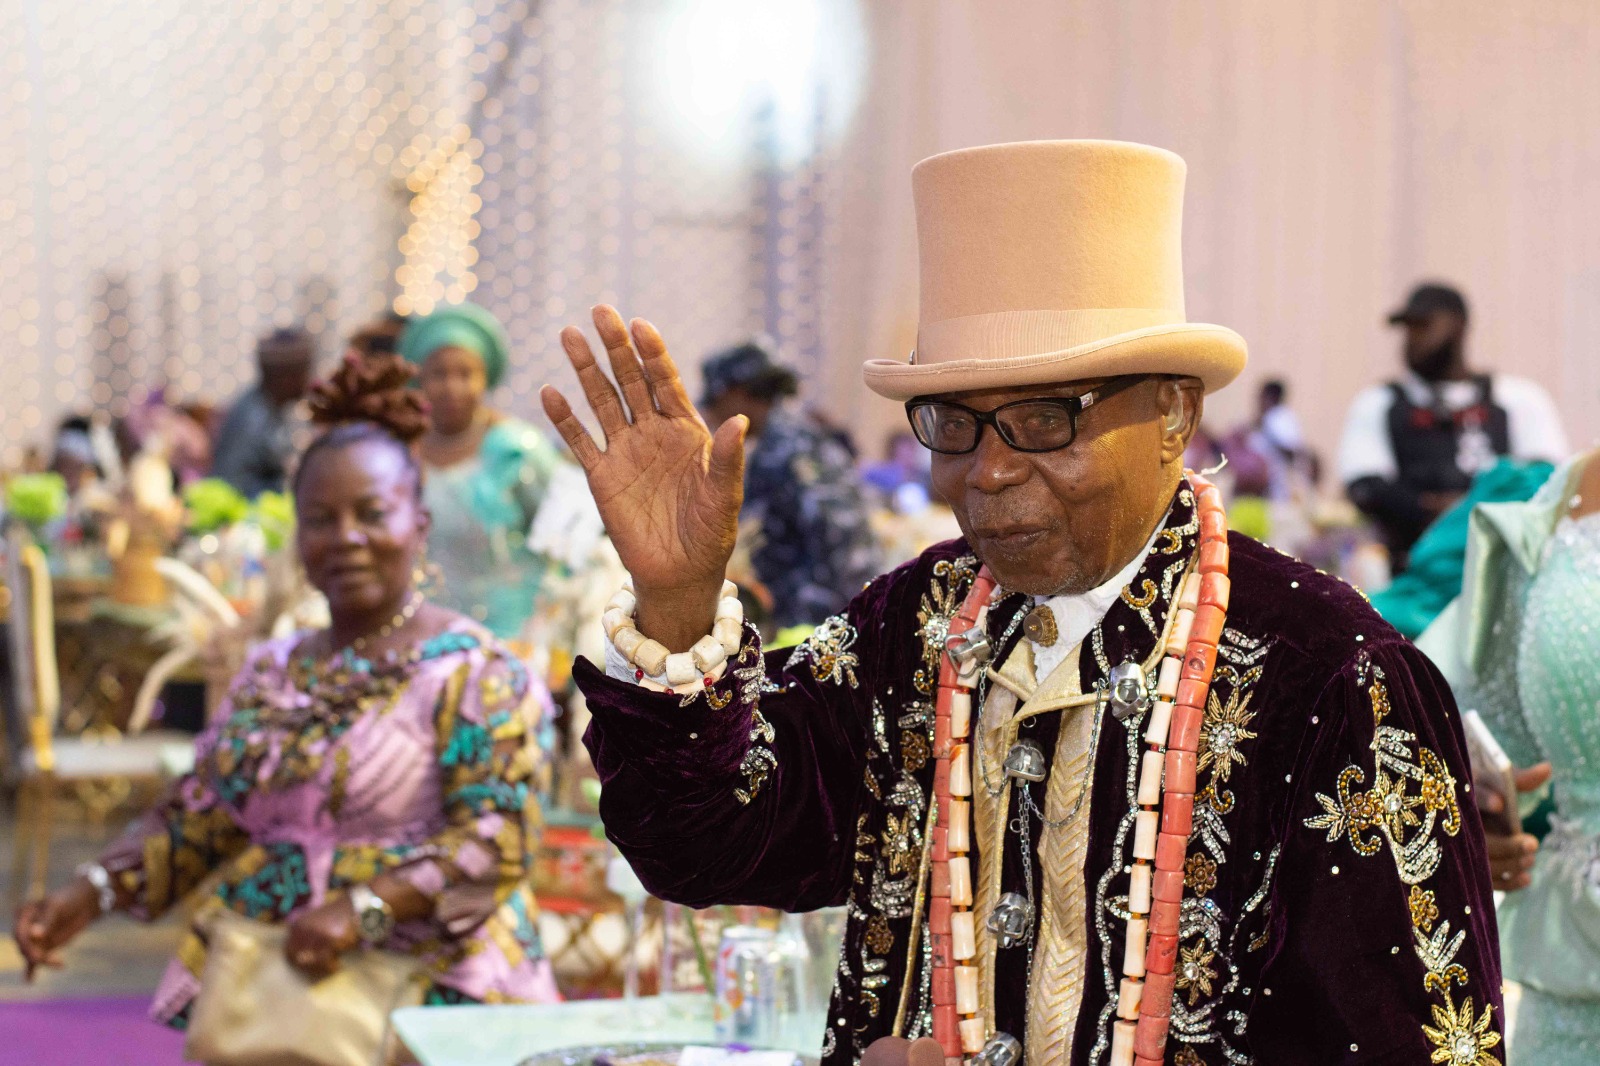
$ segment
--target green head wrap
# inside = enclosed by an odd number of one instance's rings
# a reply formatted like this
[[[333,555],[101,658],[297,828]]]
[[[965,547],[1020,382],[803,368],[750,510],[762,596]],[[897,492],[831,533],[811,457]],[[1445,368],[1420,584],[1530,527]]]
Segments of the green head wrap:
[[[398,353],[410,363],[420,366],[435,352],[444,347],[458,347],[477,353],[484,362],[488,386],[492,389],[500,383],[506,370],[508,358],[508,341],[503,327],[495,316],[477,304],[465,302],[457,305],[444,306],[424,317],[412,320],[408,325],[399,343]]]

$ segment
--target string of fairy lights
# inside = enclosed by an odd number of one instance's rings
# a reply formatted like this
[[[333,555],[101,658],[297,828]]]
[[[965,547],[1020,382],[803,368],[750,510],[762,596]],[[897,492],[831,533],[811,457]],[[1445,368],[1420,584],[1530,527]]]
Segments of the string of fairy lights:
[[[818,86],[815,141],[778,148],[770,111],[747,86],[733,88],[756,102],[701,144],[675,135],[655,61],[673,4],[649,0],[174,0],[78,0],[71,4],[26,0],[0,7],[0,254],[0,333],[9,344],[0,368],[0,419],[9,463],[64,414],[100,409],[119,415],[154,388],[174,399],[225,403],[253,380],[253,339],[273,326],[304,325],[331,359],[350,333],[388,308],[409,314],[472,298],[502,317],[518,351],[501,403],[530,417],[539,385],[564,373],[553,337],[600,299],[656,319],[688,366],[716,346],[766,333],[802,368],[822,358],[821,266],[831,245],[826,99]],[[677,0],[685,11],[709,0]]]

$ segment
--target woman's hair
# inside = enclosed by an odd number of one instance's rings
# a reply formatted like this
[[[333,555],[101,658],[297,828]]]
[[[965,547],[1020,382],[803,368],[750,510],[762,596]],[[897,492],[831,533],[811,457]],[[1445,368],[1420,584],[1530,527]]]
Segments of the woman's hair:
[[[428,429],[427,405],[419,393],[409,385],[416,372],[406,361],[390,352],[348,356],[330,378],[312,386],[308,400],[314,424],[325,428],[302,454],[293,480],[296,487],[315,454],[372,441],[389,443],[400,452],[419,492],[421,487],[421,469],[412,446]]]

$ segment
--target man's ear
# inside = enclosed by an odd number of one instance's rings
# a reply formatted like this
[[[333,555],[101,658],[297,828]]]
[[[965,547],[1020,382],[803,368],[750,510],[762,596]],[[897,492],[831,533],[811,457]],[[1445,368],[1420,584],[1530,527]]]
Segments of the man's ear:
[[[1197,378],[1166,378],[1159,383],[1157,393],[1157,405],[1162,436],[1161,458],[1163,465],[1181,461],[1188,445],[1198,431],[1204,403],[1204,389]]]

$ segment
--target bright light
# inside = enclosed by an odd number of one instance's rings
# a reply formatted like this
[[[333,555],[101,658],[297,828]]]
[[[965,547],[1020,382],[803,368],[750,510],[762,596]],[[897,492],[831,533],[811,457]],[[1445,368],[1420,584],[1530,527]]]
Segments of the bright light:
[[[847,126],[859,98],[865,59],[864,29],[856,0],[677,0],[671,5],[656,50],[661,101],[667,106],[670,128],[703,153],[734,155],[748,145],[764,109],[770,108],[770,132],[779,161],[794,162],[811,154],[821,140],[834,138]]]

